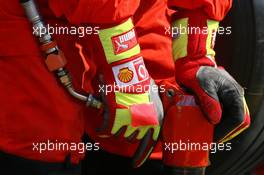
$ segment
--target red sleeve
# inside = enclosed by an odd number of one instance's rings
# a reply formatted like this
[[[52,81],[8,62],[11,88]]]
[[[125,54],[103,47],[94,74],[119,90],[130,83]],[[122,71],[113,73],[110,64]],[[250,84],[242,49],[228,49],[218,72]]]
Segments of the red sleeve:
[[[209,18],[220,21],[221,20],[222,20],[230,9],[232,5],[232,0],[168,0],[168,4],[170,8],[179,8],[191,10],[202,8]]]
[[[135,12],[139,6],[140,0],[66,0],[68,1],[62,0],[49,0],[50,7],[53,11],[57,17],[65,15],[70,22],[75,24],[86,23],[103,24],[114,23],[118,23],[132,16]]]

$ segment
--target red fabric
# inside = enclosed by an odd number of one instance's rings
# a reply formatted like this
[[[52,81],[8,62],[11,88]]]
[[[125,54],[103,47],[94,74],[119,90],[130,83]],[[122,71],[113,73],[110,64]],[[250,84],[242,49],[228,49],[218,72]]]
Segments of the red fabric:
[[[41,154],[33,150],[33,143],[50,141],[68,143],[72,142],[77,143],[81,142],[81,137],[84,131],[82,111],[83,105],[72,98],[58,83],[53,74],[49,72],[40,53],[38,45],[32,34],[31,26],[26,19],[23,11],[19,4],[16,0],[5,1],[1,0],[0,15],[0,89],[0,151],[31,159],[52,162],[62,162],[70,152],[72,161],[76,163],[84,156],[74,151],[47,151]],[[75,80],[74,84],[80,84],[80,77],[75,75],[82,75],[83,66],[78,58],[78,50],[74,48],[75,36],[61,36],[55,36],[62,50],[67,51],[67,55],[68,65],[72,72]],[[47,8],[47,2],[41,1],[41,10],[49,23],[53,13]],[[58,20],[53,18],[58,25],[65,25],[62,20]]]
[[[0,10],[0,77],[1,81],[0,86],[0,102],[1,106],[0,117],[0,151],[2,151],[31,159],[53,162],[59,162],[63,161],[68,152],[64,151],[60,151],[56,152],[52,151],[41,154],[32,151],[32,142],[45,142],[47,139],[65,142],[79,142],[84,130],[83,126],[84,124],[83,119],[85,119],[86,131],[95,142],[100,142],[100,148],[104,149],[112,153],[124,155],[128,156],[133,154],[137,146],[137,143],[132,144],[123,139],[118,140],[112,137],[108,139],[102,139],[97,137],[95,130],[98,122],[102,119],[101,113],[93,109],[87,109],[83,111],[84,106],[68,95],[63,88],[59,86],[53,75],[46,69],[43,58],[41,57],[38,45],[32,34],[31,26],[28,22],[17,0],[12,0],[8,1],[0,0],[1,5]],[[112,23],[117,23],[134,14],[134,20],[146,66],[151,72],[153,78],[158,79],[170,78],[174,76],[174,67],[171,55],[170,39],[164,35],[164,28],[170,26],[169,22],[166,15],[166,2],[160,0],[142,1],[138,10],[139,1],[73,1],[50,1],[50,5],[54,12],[49,9],[47,0],[38,0],[40,10],[44,18],[48,23],[57,24],[61,26],[69,25],[65,18],[66,17],[73,23],[80,23],[80,22],[105,24]],[[66,35],[55,36],[61,49],[63,50],[68,62],[68,68],[72,72],[75,87],[80,91],[82,82],[82,74],[84,69],[82,61],[74,44],[78,40],[76,36]],[[86,42],[87,45],[83,45],[86,59],[93,57],[96,52],[96,46],[94,51],[90,52],[89,47],[95,43]],[[76,162],[83,156],[76,153],[72,153],[74,162]],[[98,83],[96,79],[93,80],[93,88],[98,88]],[[55,18],[54,13],[62,18]],[[153,43],[155,37],[155,45]]]
[[[156,1],[152,0],[147,2],[142,0],[139,8],[134,15],[134,20],[139,38],[139,42],[141,46],[146,65],[150,73],[153,78],[158,80],[158,82],[165,79],[171,80],[174,71],[173,60],[170,55],[171,51],[171,40],[163,33],[165,32],[164,27],[170,26],[169,19],[164,14],[168,9],[164,6],[165,1]],[[94,121],[94,115],[87,115],[87,124],[88,124],[86,129],[89,134],[94,140],[99,141],[102,148],[112,153],[123,155],[132,155],[137,145],[136,143],[132,144],[123,139],[118,140],[118,139],[112,137],[108,139],[102,139],[97,137],[94,131],[94,123],[100,121],[100,118],[98,118]],[[213,8],[208,7],[208,12],[212,9],[212,13],[207,13],[209,14],[212,19],[220,20],[220,18],[223,18],[223,14],[227,12],[231,5],[231,3],[229,3],[225,10],[218,13],[213,14]],[[206,63],[200,62],[196,62],[199,64],[206,64],[211,65],[212,63],[207,60]],[[153,39],[154,37],[157,44],[153,44]],[[184,1],[177,1],[181,3],[184,3]],[[116,145],[121,145],[118,147],[114,146]],[[216,8],[218,6],[213,6]],[[148,11],[146,14],[146,9]],[[170,59],[167,58],[170,57]]]
[[[100,113],[93,109],[87,109],[83,116],[82,105],[77,102],[64,91],[59,85],[51,73],[46,69],[37,44],[32,34],[31,27],[27,21],[20,6],[16,0],[10,0],[8,1],[0,0],[0,81],[0,99],[1,109],[0,114],[1,120],[0,125],[0,150],[6,152],[27,158],[53,162],[62,161],[68,152],[63,151],[59,152],[48,152],[41,154],[32,151],[32,142],[45,141],[48,139],[69,142],[79,142],[83,131],[83,117],[85,117],[86,131],[95,141],[100,142],[100,147],[112,153],[124,155],[132,155],[138,143],[130,144],[125,139],[117,140],[116,138],[102,139],[97,137],[95,131],[97,124],[101,119]],[[40,9],[46,21],[54,24],[57,23],[63,26],[67,25],[64,17],[74,24],[83,23],[91,23],[100,24],[119,23],[125,19],[133,15],[136,28],[145,62],[151,76],[159,81],[166,79],[172,79],[174,75],[174,65],[171,56],[171,40],[164,34],[165,28],[170,26],[169,17],[165,15],[167,14],[166,1],[161,0],[139,1],[116,1],[99,0],[101,1],[71,0],[67,1],[61,0],[50,0],[49,4],[53,11],[52,13],[48,6],[47,0],[38,0],[40,5]],[[74,45],[77,38],[74,36],[55,36],[68,61],[68,66],[74,77],[74,84],[81,88],[81,79],[84,68],[82,62]],[[223,17],[231,3],[223,3],[231,1],[219,1],[216,3],[210,3],[206,0],[205,11],[212,18],[219,19]],[[198,8],[189,1],[178,1],[181,5],[177,7],[183,7],[188,2],[191,8]],[[81,155],[72,152],[74,161],[77,162]],[[98,84],[97,79],[92,82],[95,88]],[[56,20],[53,13],[62,18]],[[94,56],[88,51],[87,58]],[[175,3],[177,5],[177,1],[170,1]],[[93,45],[92,44],[87,42],[87,45]],[[220,11],[215,7],[220,7]]]
[[[119,23],[123,20],[133,15],[137,9],[139,5],[140,0],[127,1],[113,0],[72,0],[65,2],[65,0],[50,0],[49,2],[50,6],[53,10],[57,16],[65,15],[70,22],[75,24],[86,23],[104,24]]]
[[[147,2],[142,0],[140,4],[140,9],[139,7],[137,11],[133,16],[138,38],[144,59],[145,64],[151,76],[156,82],[158,84],[165,80],[172,82],[174,82],[174,74],[175,70],[174,63],[172,56],[172,51],[171,47],[172,43],[171,37],[165,34],[166,28],[169,28],[171,24],[171,12],[167,7],[167,0],[148,0]]]
[[[172,8],[180,10],[183,9],[189,10],[202,9],[207,15],[209,19],[212,19],[220,21],[222,20],[230,9],[232,5],[232,0],[168,0],[168,5]]]
[[[88,59],[86,59],[87,57],[83,52],[83,48],[80,44],[76,42],[75,45],[79,50],[79,54],[82,60],[84,67],[84,71],[82,75],[82,89],[86,92],[94,93],[94,91],[91,85],[92,85],[92,80],[94,77],[96,73],[96,67],[92,61]]]
[[[132,126],[135,127],[151,125],[158,125],[159,123],[158,119],[157,118],[157,111],[155,109],[154,104],[142,104],[140,105],[132,105],[130,109],[131,110],[132,120]]]

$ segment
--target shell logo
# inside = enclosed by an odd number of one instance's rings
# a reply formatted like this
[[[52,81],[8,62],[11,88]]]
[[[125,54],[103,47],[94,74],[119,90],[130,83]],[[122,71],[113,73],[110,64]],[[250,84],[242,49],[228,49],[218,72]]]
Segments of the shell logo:
[[[128,67],[126,67],[119,70],[118,78],[121,82],[126,83],[130,82],[132,80],[134,76],[133,70],[132,72]]]

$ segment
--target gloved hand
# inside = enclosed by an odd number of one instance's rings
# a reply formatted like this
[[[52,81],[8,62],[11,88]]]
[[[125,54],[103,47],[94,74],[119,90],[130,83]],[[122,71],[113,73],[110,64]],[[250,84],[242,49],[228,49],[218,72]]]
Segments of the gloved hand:
[[[109,28],[103,29],[99,31],[99,38],[94,37],[93,43],[96,47],[96,59],[94,60],[97,67],[98,77],[100,81],[100,89],[99,89],[104,105],[102,125],[97,127],[98,137],[107,138],[112,136],[121,137],[125,137],[128,141],[139,140],[139,146],[135,153],[133,159],[133,167],[139,167],[146,160],[157,142],[163,117],[163,109],[158,90],[154,82],[151,78],[145,66],[144,62],[136,36],[134,27],[131,18],[123,23]]]
[[[215,53],[213,49],[217,30],[218,30],[218,21],[209,20],[207,16],[203,11],[198,9],[189,11],[185,10],[178,12],[173,25],[179,30],[184,27],[189,31],[185,33],[179,33],[174,39],[173,44],[176,74],[176,79],[179,84],[191,90],[197,97],[200,105],[209,122],[213,124],[218,124],[215,133],[215,140],[220,142],[230,140],[249,126],[250,120],[249,113],[244,96],[244,90],[224,69],[217,66],[214,59]],[[190,30],[195,28],[195,31],[190,32]]]
[[[156,86],[153,80],[150,80],[149,89],[143,93],[138,94],[134,92],[125,93],[118,91],[107,94],[103,93],[101,95],[104,106],[103,115],[103,125],[98,129],[98,133],[100,137],[108,137],[113,135],[117,137],[125,137],[128,141],[132,142],[136,140],[140,141],[138,148],[135,153],[133,159],[133,166],[137,167],[141,166],[144,162],[150,155],[158,139],[163,117],[163,111],[162,104],[160,100],[158,92],[152,90]],[[101,82],[104,82],[101,76]],[[110,85],[108,84],[101,83],[105,85]],[[146,88],[147,85],[142,85]]]

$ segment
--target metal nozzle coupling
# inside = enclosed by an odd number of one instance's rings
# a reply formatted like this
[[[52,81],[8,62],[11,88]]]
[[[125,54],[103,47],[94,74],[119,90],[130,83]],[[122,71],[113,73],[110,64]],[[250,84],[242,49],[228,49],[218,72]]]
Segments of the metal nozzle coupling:
[[[41,50],[45,51],[46,56],[47,54],[46,63],[48,67],[51,72],[55,71],[57,77],[60,81],[60,82],[67,90],[72,96],[82,101],[86,102],[87,106],[93,107],[99,109],[102,107],[102,103],[98,100],[94,98],[92,94],[83,95],[75,91],[72,84],[72,79],[69,73],[64,67],[66,63],[66,61],[64,61],[64,57],[62,53],[59,49],[56,43],[56,42],[53,41],[51,36],[44,23],[39,13],[35,3],[34,0],[20,0],[20,3],[24,9],[24,10],[29,21],[32,23],[34,31],[33,33],[39,40],[41,44],[44,49]]]
[[[57,73],[57,75],[59,78],[61,83],[68,91],[72,96],[82,101],[85,101],[87,106],[92,107],[99,109],[102,108],[102,103],[98,100],[91,94],[87,94],[87,96],[77,93],[74,89],[72,84],[72,80],[70,75],[68,71],[64,69],[60,69]]]
[[[92,94],[89,94],[87,98],[87,103],[86,101],[87,106],[89,106],[99,109],[101,109],[103,106],[102,102],[94,98]]]
[[[41,16],[39,13],[35,3],[34,0],[21,0],[20,2],[22,6],[23,7],[27,17],[30,22],[32,23],[34,31],[33,33],[39,40],[41,44],[44,44],[51,41],[52,40],[51,35],[50,35],[48,30],[47,30],[46,26],[42,20]]]
[[[20,3],[24,9],[25,12],[28,18],[33,24],[39,22],[37,21],[41,21],[41,18],[36,7],[34,0],[20,0]]]

